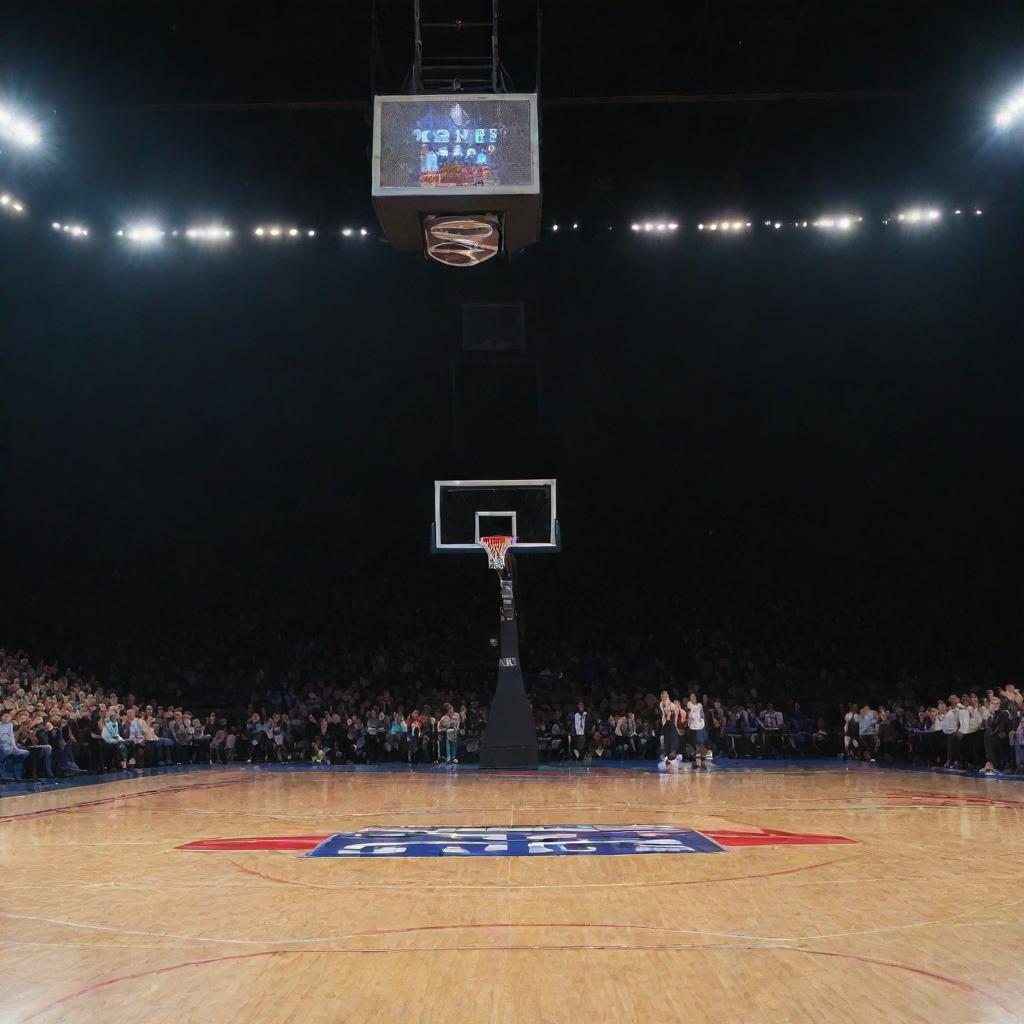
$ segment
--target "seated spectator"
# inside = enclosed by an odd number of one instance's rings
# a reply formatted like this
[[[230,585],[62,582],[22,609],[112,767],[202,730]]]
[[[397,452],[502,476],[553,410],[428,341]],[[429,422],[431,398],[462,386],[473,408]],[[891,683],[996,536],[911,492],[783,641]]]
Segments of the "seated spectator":
[[[15,779],[19,780],[23,778],[24,763],[30,756],[29,750],[19,746],[15,738],[13,718],[11,711],[5,709],[0,715],[0,767],[10,771]]]
[[[127,746],[120,734],[119,720],[116,711],[110,711],[101,732],[101,739],[105,746],[106,757],[104,762],[112,769],[115,763],[119,765],[120,770],[127,770]]]

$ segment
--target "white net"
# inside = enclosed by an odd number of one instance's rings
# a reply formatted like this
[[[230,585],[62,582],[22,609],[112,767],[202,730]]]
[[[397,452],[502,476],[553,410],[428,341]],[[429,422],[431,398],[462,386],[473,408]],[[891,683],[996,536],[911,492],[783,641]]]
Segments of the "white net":
[[[510,536],[489,536],[480,538],[480,543],[486,550],[488,557],[489,568],[497,570],[503,569],[505,565],[505,556],[514,539]]]

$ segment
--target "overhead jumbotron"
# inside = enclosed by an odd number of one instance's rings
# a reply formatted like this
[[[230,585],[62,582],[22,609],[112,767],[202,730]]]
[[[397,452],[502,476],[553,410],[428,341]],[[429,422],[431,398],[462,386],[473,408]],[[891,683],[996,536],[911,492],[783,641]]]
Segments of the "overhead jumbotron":
[[[423,251],[427,257],[450,266],[474,266],[502,253],[510,255],[539,239],[541,197],[539,161],[538,94],[512,91],[509,78],[498,57],[498,0],[490,0],[487,20],[469,22],[429,16],[424,0],[414,4],[415,43],[413,64],[402,94],[374,96],[371,196],[385,236],[398,249]]]

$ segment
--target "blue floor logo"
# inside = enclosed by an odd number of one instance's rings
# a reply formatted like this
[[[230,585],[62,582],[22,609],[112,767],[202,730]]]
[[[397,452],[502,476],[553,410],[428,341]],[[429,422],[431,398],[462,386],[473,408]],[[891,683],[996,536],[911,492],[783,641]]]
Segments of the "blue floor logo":
[[[689,853],[725,853],[725,848],[701,832],[665,826],[593,826],[560,826],[411,829],[370,828],[355,832],[332,834],[305,856],[337,858],[370,857],[374,858],[599,855]]]

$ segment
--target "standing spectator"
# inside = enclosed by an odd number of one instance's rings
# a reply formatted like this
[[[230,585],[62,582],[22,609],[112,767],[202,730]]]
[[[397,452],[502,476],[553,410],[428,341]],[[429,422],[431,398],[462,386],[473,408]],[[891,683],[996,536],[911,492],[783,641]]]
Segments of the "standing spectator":
[[[695,692],[691,692],[689,698],[686,709],[688,743],[694,747],[694,767],[699,768],[705,767],[705,759],[708,755],[707,740],[707,735],[704,712],[704,705],[698,700]]]
[[[987,775],[994,775],[1003,771],[1007,767],[1009,756],[1010,715],[1007,706],[1009,702],[993,695],[989,703],[989,716],[985,724],[984,742],[987,761],[982,771]]]
[[[452,704],[445,704],[444,709],[447,720],[446,733],[446,763],[458,765],[458,756],[461,721],[460,713],[453,710]]]
[[[775,709],[772,703],[768,703],[760,718],[764,739],[764,752],[777,754],[783,751],[783,728],[784,720],[782,712]]]
[[[957,707],[959,702],[957,697],[952,696],[941,719],[941,728],[945,745],[945,761],[943,767],[948,769],[959,767],[959,719]]]
[[[864,704],[857,717],[858,731],[862,757],[874,763],[876,759],[878,728],[878,715],[869,705]]]
[[[662,691],[659,707],[661,716],[662,748],[663,759],[659,764],[659,770],[678,770],[681,757],[678,753],[679,741],[680,711],[678,704],[671,700],[667,691]]]
[[[584,702],[580,700],[577,704],[577,709],[573,717],[573,730],[571,740],[572,745],[571,749],[573,759],[582,760],[586,747],[590,716],[586,710]]]

